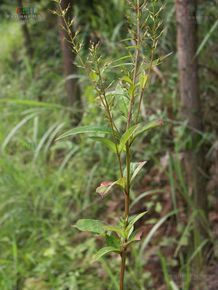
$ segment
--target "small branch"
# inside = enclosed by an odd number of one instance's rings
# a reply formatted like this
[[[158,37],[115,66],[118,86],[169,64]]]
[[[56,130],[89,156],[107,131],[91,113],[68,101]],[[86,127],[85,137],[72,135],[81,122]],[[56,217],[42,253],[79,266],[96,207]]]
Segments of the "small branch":
[[[140,7],[139,0],[137,0],[136,8],[137,16],[137,26],[136,41],[136,45],[135,60],[135,64],[133,74],[133,86],[135,86],[136,82],[137,73],[138,67],[139,58],[140,50],[139,52],[140,36]],[[128,114],[127,126],[126,128],[128,129],[130,127],[132,115],[133,106],[134,106],[135,95],[135,91],[134,89],[130,98],[130,104]]]
[[[137,114],[136,118],[136,122],[137,124],[138,120],[140,112],[142,101],[144,93],[148,83],[149,83],[149,78],[151,74],[153,64],[154,54],[154,45],[152,48],[151,55],[151,59],[148,72],[148,79],[147,83],[141,91],[139,101]]]
[[[152,43],[151,54],[151,58],[148,70],[148,79],[146,85],[141,89],[141,93],[140,94],[138,108],[136,116],[136,122],[137,124],[138,120],[140,112],[142,102],[144,93],[149,83],[149,79],[151,75],[151,72],[153,68],[154,54],[157,43],[156,31],[158,27],[158,26],[155,21],[154,24],[152,28]],[[154,13],[154,4],[153,6],[153,15]]]

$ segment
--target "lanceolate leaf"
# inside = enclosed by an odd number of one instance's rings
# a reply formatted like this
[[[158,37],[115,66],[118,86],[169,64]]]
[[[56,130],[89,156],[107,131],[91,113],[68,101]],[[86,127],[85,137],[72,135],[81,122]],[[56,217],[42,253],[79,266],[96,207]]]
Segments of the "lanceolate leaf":
[[[36,114],[31,114],[21,120],[11,131],[7,136],[4,141],[2,145],[2,150],[4,150],[12,138],[21,127],[28,122],[28,121],[36,116]]]
[[[211,35],[215,30],[216,32],[216,29],[218,25],[218,21],[217,19],[211,28],[207,33],[200,45],[196,53],[196,56],[200,55],[199,54],[205,46],[205,45],[208,41]]]
[[[113,152],[115,153],[117,152],[116,149],[116,144],[109,139],[108,138],[100,137],[89,137],[92,138],[94,140],[98,141],[105,145],[107,147]]]
[[[94,82],[97,82],[99,78],[99,77],[96,72],[92,71],[89,75],[90,79]]]
[[[68,107],[65,107],[57,104],[45,102],[29,100],[20,100],[14,99],[2,98],[1,97],[0,102],[4,102],[9,103],[20,105],[25,105],[33,107],[42,107],[50,109],[61,109],[72,110]]]
[[[157,65],[161,64],[162,61],[171,55],[172,55],[172,52],[169,53],[156,59],[152,61],[152,66],[159,66]],[[145,67],[145,69],[149,68],[150,64],[147,64]]]
[[[124,150],[126,144],[130,139],[131,138],[138,127],[138,125],[133,125],[135,126],[130,127],[122,136],[120,140],[119,149],[120,152]]]
[[[134,93],[136,89],[136,85],[132,84],[131,84],[128,90],[128,95],[131,97]]]
[[[81,219],[77,221],[77,223],[73,226],[75,227],[79,230],[82,231],[86,231],[95,233],[100,234],[104,234],[105,232],[104,225],[101,221],[97,220],[89,219]]]
[[[141,240],[142,236],[142,231],[137,231],[139,232],[134,232],[130,235],[128,237],[128,243],[127,241],[126,245],[130,245],[131,243],[138,242]]]
[[[98,133],[105,134],[110,134],[112,133],[111,129],[107,128],[108,127],[88,126],[80,126],[82,127],[77,127],[70,130],[66,132],[57,138],[56,140],[58,140],[69,137],[74,135],[81,134],[89,133],[93,133],[100,134]]]
[[[121,81],[124,81],[130,84],[133,84],[133,81],[128,77],[130,76],[125,76],[123,77],[122,77]]]
[[[102,196],[103,197],[108,193],[109,193],[112,188],[116,185],[122,188],[125,188],[126,180],[124,177],[116,181],[112,182],[110,181],[102,182],[98,188],[97,186],[96,192]]]
[[[123,177],[121,178],[118,180],[117,180],[116,184],[122,188],[123,189],[125,189],[126,183],[126,179],[127,178]]]
[[[172,211],[166,215],[161,218],[153,227],[148,234],[143,242],[142,246],[141,247],[140,254],[142,254],[149,243],[153,236],[162,224],[171,216],[177,213],[178,211],[179,210],[176,210]]]
[[[96,254],[94,258],[94,261],[97,261],[98,260],[105,255],[112,252],[116,252],[119,253],[120,251],[120,250],[114,247],[105,247],[101,249],[96,253]]]
[[[127,229],[129,229],[130,230],[132,226],[134,226],[135,223],[144,216],[147,212],[146,210],[145,212],[143,212],[139,214],[132,217],[130,217],[130,219]]]
[[[146,163],[148,161],[144,161],[140,162],[131,162],[130,167],[131,182],[132,182],[143,167]],[[127,173],[127,169],[125,167],[124,171],[124,175],[125,177]]]
[[[149,131],[149,130],[163,125],[163,120],[159,119],[160,120],[155,120],[150,122],[146,124],[140,124],[140,125],[134,133],[133,137],[134,139],[139,135],[147,131]]]
[[[116,226],[112,226],[108,225],[109,226],[104,226],[104,229],[107,231],[115,232],[120,236],[125,238],[125,234],[123,228],[120,227],[115,225]]]
[[[131,183],[132,182],[143,167],[147,162],[148,161],[144,161],[136,163],[136,167],[134,171],[133,172],[131,179]]]
[[[112,182],[108,181],[110,182],[102,182],[98,188],[97,186],[96,192],[102,196],[100,197],[103,197],[111,190],[114,185],[116,185],[117,182],[115,181],[116,182]]]
[[[147,74],[143,74],[140,76],[140,80],[139,81],[141,89],[145,89],[143,88],[145,87],[148,80],[148,75]]]
[[[107,246],[118,248],[120,247],[120,239],[118,237],[113,234],[109,235],[108,233],[106,236],[106,240]]]

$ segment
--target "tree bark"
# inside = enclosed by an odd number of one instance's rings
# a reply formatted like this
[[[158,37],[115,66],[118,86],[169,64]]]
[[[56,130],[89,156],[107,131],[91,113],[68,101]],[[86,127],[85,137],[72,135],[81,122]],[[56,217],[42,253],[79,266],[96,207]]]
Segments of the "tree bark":
[[[30,58],[32,58],[34,50],[33,52],[33,49],[32,42],[28,27],[25,21],[25,16],[21,14],[20,12],[18,16],[19,18],[21,23],[21,27],[24,39],[24,43],[27,53]],[[18,8],[23,9],[23,1],[21,0],[17,0],[17,2]]]
[[[203,124],[199,91],[198,66],[198,60],[196,54],[198,42],[197,35],[197,21],[196,17],[197,5],[197,0],[176,0],[177,37],[178,62],[179,72],[179,83],[181,102],[181,111],[184,120],[187,120],[188,124],[188,134],[190,134],[192,144],[190,149],[186,148],[185,157],[185,167],[188,179],[188,183],[190,191],[193,197],[195,208],[203,212],[206,218],[207,213],[207,203],[206,184],[204,172],[204,151],[202,147],[196,149],[199,142],[200,136],[198,132],[203,132]],[[204,221],[199,216],[198,221],[201,230],[201,234],[204,235],[205,229]]]
[[[77,70],[75,64],[74,65],[75,56],[72,49],[68,33],[64,30],[65,24],[62,17],[59,17],[59,32],[60,36],[61,46],[63,61],[63,66],[64,74],[66,78],[72,75],[77,73]],[[81,97],[80,90],[77,79],[73,78],[66,79],[67,102],[69,106],[75,110],[74,118],[77,123],[81,117]],[[62,0],[61,5],[62,9],[67,9],[68,6],[69,8],[67,13],[65,16],[69,22],[72,18],[72,0]],[[78,110],[80,110],[79,114],[78,115]]]

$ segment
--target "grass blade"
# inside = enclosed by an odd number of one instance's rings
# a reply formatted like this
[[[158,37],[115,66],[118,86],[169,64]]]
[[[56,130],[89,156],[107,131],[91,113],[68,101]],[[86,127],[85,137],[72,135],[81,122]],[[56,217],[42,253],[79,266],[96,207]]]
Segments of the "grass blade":
[[[32,114],[30,115],[29,115],[21,120],[11,131],[7,136],[4,141],[2,145],[2,150],[4,151],[6,147],[10,141],[15,135],[20,128],[25,125],[28,121],[36,116],[36,114]]]
[[[216,20],[216,21],[211,28],[204,38],[199,47],[196,53],[196,56],[198,56],[205,46],[213,32],[214,32],[218,25],[218,20]]]
[[[178,211],[179,210],[176,210],[172,211],[165,216],[163,217],[156,223],[148,234],[143,243],[141,247],[140,254],[142,255],[145,249],[148,245],[154,235],[161,225],[171,216],[177,213]]]

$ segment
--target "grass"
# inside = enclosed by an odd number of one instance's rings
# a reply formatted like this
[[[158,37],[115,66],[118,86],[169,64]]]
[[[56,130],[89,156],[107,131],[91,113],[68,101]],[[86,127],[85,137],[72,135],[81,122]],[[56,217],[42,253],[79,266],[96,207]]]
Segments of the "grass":
[[[1,107],[0,137],[1,143],[0,174],[0,189],[1,193],[0,222],[1,226],[0,241],[0,250],[1,254],[0,263],[0,289],[7,290],[22,287],[22,289],[48,289],[52,287],[59,289],[82,287],[88,259],[95,248],[94,239],[88,240],[81,245],[74,246],[72,242],[74,229],[70,230],[74,216],[86,204],[83,194],[87,180],[80,178],[85,175],[86,165],[77,167],[77,160],[78,156],[73,160],[71,155],[68,161],[62,157],[76,150],[76,143],[72,149],[72,144],[65,143],[58,147],[52,141],[58,130],[63,125],[69,121],[64,108],[44,108],[38,103],[39,87],[43,88],[49,79],[50,84],[43,93],[46,97],[46,102],[58,94],[57,79],[60,88],[61,77],[57,72],[56,62],[53,66],[54,74],[48,73],[48,67],[44,67],[43,62],[34,67],[34,74],[30,73],[32,69],[25,59],[20,63],[23,53],[20,49],[22,45],[22,39],[18,23],[1,23],[1,31],[4,39],[1,43],[1,65],[5,70],[5,74],[1,76],[1,98],[6,100]],[[41,80],[36,77],[36,70],[40,70]],[[12,70],[12,59],[16,68]],[[87,281],[92,278],[86,275]]]

